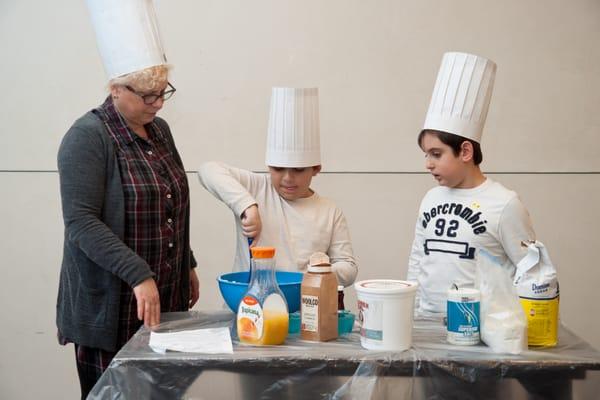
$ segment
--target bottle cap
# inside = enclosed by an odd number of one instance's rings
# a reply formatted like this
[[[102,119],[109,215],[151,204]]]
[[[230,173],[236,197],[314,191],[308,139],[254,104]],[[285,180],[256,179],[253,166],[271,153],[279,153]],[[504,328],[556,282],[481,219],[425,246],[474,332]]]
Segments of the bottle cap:
[[[310,256],[309,261],[309,265],[312,266],[330,266],[330,260],[328,255],[322,252],[315,252]]]
[[[309,261],[308,272],[320,272],[322,273],[327,272],[331,272],[331,267],[330,260],[328,255],[322,252],[315,252],[310,256]]]
[[[275,254],[275,248],[273,247],[253,247],[250,249],[253,258],[257,258],[261,259],[268,258],[273,258]]]

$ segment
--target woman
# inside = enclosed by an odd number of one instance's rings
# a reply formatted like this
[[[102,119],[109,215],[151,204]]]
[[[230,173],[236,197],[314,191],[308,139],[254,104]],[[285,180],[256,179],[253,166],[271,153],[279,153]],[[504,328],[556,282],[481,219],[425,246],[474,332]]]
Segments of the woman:
[[[118,350],[126,343],[142,324],[150,327],[159,323],[161,312],[183,311],[193,306],[199,296],[199,281],[193,269],[196,265],[189,243],[189,192],[185,172],[167,123],[155,115],[176,90],[168,81],[168,66],[158,65],[111,79],[109,84],[110,94],[102,105],[77,120],[63,138],[58,155],[58,163],[65,230],[64,249],[57,308],[57,323],[60,344],[72,342],[75,346],[77,366],[83,398],[87,395]]]

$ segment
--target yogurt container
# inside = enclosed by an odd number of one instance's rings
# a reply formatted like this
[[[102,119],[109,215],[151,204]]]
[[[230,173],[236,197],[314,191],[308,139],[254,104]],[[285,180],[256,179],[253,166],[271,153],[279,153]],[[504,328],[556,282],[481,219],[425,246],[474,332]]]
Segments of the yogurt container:
[[[415,295],[418,286],[417,282],[385,279],[357,281],[354,286],[357,293],[358,307],[358,318],[360,325],[361,344],[365,349],[379,350],[402,351],[409,349],[412,343],[412,333]]]

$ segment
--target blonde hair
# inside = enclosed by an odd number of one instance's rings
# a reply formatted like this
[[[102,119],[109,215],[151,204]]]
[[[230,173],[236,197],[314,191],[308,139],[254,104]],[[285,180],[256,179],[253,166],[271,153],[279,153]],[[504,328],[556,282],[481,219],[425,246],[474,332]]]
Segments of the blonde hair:
[[[134,72],[114,78],[109,81],[109,87],[116,85],[127,86],[131,86],[135,89],[142,92],[152,92],[157,90],[157,88],[164,86],[168,80],[168,72],[171,66],[165,65],[159,65],[146,68],[142,70]]]

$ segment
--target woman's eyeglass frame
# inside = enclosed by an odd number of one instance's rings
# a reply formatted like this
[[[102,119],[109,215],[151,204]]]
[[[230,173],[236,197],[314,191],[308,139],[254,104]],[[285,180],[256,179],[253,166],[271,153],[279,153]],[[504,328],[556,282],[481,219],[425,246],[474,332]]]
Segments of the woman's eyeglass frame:
[[[168,87],[159,94],[143,94],[138,92],[128,85],[124,85],[125,88],[134,94],[141,98],[146,105],[151,105],[155,103],[159,98],[165,101],[172,97],[172,95],[176,92],[176,88],[169,83],[171,82],[167,82]]]

